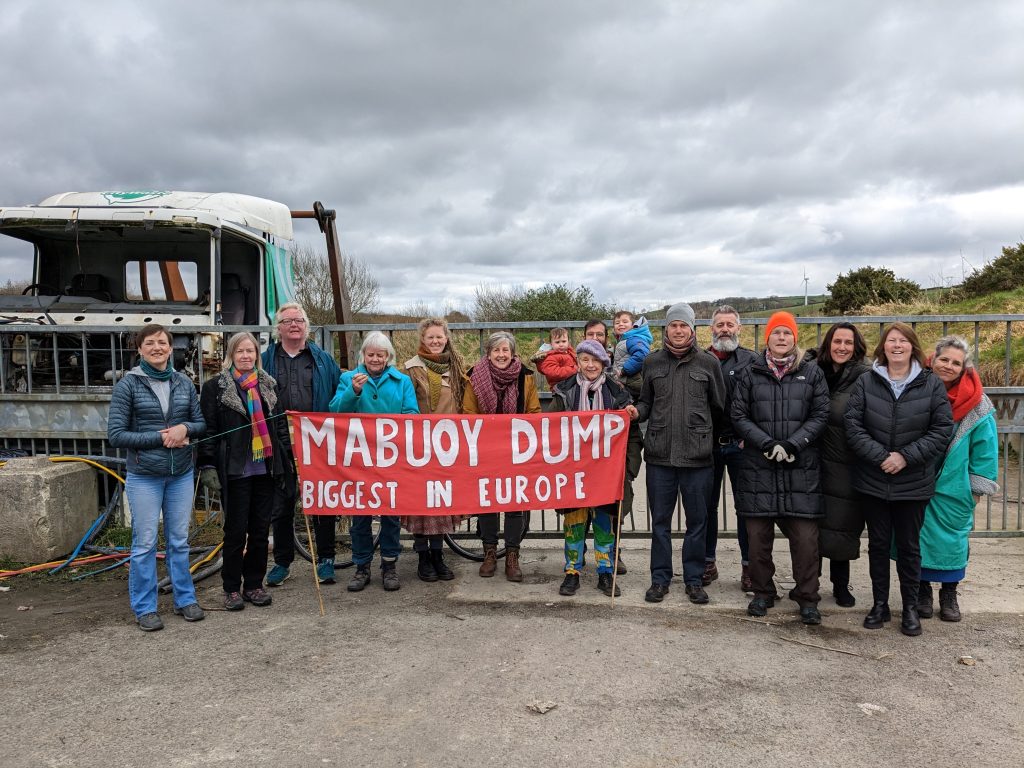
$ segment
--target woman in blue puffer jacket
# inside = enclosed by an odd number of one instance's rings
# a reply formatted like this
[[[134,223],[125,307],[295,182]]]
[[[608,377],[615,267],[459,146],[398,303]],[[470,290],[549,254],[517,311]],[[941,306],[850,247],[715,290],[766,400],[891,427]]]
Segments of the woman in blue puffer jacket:
[[[166,561],[173,589],[175,612],[189,621],[198,621],[205,617],[197,602],[189,564],[188,528],[193,500],[193,459],[190,439],[202,435],[206,428],[194,385],[185,375],[174,370],[171,359],[173,346],[171,334],[161,325],[151,324],[142,328],[135,338],[141,361],[113,389],[107,427],[108,439],[112,447],[128,449],[126,491],[132,514],[132,541],[129,576],[129,600],[141,630],[150,631],[162,629],[163,624],[157,612],[157,580],[156,557],[158,528],[162,509],[166,544]]]

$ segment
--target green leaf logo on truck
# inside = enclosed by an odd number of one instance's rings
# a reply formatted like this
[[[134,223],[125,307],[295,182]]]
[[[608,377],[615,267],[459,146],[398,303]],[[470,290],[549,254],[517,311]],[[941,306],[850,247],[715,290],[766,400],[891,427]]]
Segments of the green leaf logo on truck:
[[[122,203],[128,204],[146,202],[169,194],[169,191],[113,191],[109,192],[104,192],[103,195],[109,203],[113,204]]]

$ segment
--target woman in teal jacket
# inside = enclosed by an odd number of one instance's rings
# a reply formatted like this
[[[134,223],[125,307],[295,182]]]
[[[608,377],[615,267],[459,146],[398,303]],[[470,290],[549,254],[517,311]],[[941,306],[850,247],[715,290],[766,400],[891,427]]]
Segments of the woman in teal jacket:
[[[329,405],[329,411],[337,413],[376,414],[418,414],[419,410],[413,384],[410,378],[395,368],[396,355],[391,341],[382,332],[374,331],[365,336],[359,351],[357,368],[342,374],[336,393]],[[352,517],[350,533],[356,570],[347,587],[348,591],[362,591],[370,581],[370,566],[373,554],[372,517],[367,515],[357,515]],[[382,580],[385,591],[393,591],[401,588],[395,565],[400,551],[400,518],[396,515],[381,515],[380,520],[380,539]]]
[[[939,582],[940,619],[947,621],[959,621],[961,616],[957,600],[957,585],[964,577],[969,554],[968,537],[973,525],[975,507],[981,496],[994,494],[998,489],[998,438],[993,404],[983,391],[981,381],[971,362],[969,345],[962,337],[946,336],[938,341],[931,362],[931,369],[945,385],[953,412],[955,430],[938,474],[934,495],[927,507],[920,535],[922,565],[918,604],[920,618],[930,618],[934,612],[931,582]]]

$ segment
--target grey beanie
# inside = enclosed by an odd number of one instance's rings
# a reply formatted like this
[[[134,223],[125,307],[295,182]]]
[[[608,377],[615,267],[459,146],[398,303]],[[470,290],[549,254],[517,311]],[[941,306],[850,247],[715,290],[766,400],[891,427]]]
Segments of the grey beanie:
[[[666,314],[666,325],[674,321],[681,321],[688,325],[695,332],[695,315],[693,309],[687,304],[683,302],[679,302],[670,306]]]

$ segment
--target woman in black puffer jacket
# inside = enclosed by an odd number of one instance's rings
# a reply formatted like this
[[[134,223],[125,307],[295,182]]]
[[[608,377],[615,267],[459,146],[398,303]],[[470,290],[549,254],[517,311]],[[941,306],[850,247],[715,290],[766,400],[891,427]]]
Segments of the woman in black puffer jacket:
[[[830,394],[830,410],[828,422],[820,443],[820,466],[824,516],[819,525],[819,557],[830,559],[830,578],[836,603],[842,607],[853,607],[856,601],[849,589],[850,577],[850,561],[860,557],[860,537],[864,529],[865,521],[860,497],[853,489],[852,474],[856,459],[847,442],[844,419],[850,395],[857,380],[871,369],[865,362],[866,342],[857,327],[846,321],[834,324],[827,332],[819,349],[808,351],[805,359],[814,360],[823,371]]]
[[[822,516],[817,441],[827,422],[829,407],[828,391],[822,371],[812,362],[800,359],[795,318],[787,312],[777,312],[769,320],[766,330],[766,351],[742,373],[735,389],[730,412],[735,434],[744,441],[737,482],[736,509],[747,527],[750,564],[749,571],[755,596],[747,608],[750,615],[764,616],[777,597],[772,579],[775,572],[772,553],[775,524],[789,538],[795,586],[791,596],[798,602],[803,623],[820,624],[818,584],[818,519]]]
[[[863,496],[869,539],[869,564],[874,604],[864,621],[865,628],[878,629],[891,619],[889,606],[890,550],[894,539],[903,607],[901,632],[912,637],[922,633],[916,605],[921,565],[919,538],[925,509],[934,492],[937,463],[947,447],[953,428],[952,413],[943,383],[925,366],[925,358],[914,330],[907,324],[897,322],[885,329],[875,350],[872,372],[859,378],[851,394],[845,420],[848,442],[858,459],[854,479],[855,490]]]

